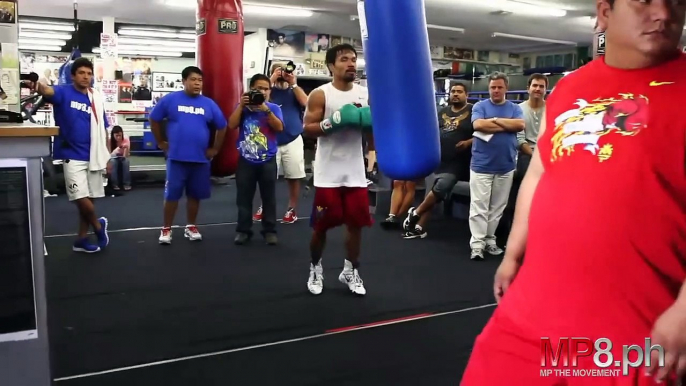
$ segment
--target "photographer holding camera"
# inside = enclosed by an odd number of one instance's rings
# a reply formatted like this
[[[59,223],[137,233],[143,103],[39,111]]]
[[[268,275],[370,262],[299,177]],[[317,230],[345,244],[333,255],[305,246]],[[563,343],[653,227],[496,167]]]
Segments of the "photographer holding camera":
[[[276,229],[276,201],[275,194],[277,175],[276,155],[278,150],[277,139],[277,134],[284,130],[283,118],[281,108],[277,105],[269,102],[271,87],[271,81],[265,74],[255,74],[250,81],[250,91],[243,95],[239,104],[229,118],[229,129],[240,129],[238,137],[237,146],[240,155],[236,175],[238,216],[237,233],[235,239],[235,244],[242,245],[249,241],[252,237],[252,205],[257,185],[259,185],[263,206],[262,233],[268,245],[273,245],[277,244]]]
[[[283,176],[287,181],[289,189],[289,200],[287,208],[281,223],[292,224],[298,220],[296,210],[300,189],[300,180],[306,177],[304,154],[304,144],[302,136],[303,129],[302,112],[307,103],[307,94],[298,86],[294,72],[297,66],[290,60],[287,64],[274,64],[271,69],[271,87],[270,101],[280,106],[283,113],[284,130],[277,135],[278,151],[276,157],[278,174]],[[262,221],[262,208],[261,206],[253,216],[253,221]]]

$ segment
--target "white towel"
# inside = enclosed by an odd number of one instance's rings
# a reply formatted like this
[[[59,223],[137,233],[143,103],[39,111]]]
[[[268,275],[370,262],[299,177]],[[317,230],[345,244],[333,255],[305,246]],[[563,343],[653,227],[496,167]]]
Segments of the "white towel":
[[[91,141],[90,154],[89,171],[102,171],[106,169],[110,156],[107,146],[107,132],[104,120],[104,105],[102,97],[98,91],[93,89],[89,89],[88,95],[91,102]]]

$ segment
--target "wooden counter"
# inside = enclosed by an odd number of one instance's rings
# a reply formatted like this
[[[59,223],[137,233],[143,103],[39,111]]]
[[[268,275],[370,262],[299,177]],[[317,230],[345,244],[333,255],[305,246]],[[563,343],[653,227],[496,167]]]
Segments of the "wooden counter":
[[[47,126],[30,123],[17,124],[7,123],[0,123],[0,138],[7,137],[49,137],[58,135],[59,131],[59,128],[55,126]]]

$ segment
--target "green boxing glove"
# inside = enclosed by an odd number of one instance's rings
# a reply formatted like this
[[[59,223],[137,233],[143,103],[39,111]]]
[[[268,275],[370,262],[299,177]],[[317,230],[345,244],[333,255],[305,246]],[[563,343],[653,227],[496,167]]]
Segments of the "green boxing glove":
[[[360,125],[364,133],[371,133],[373,132],[372,127],[372,120],[371,111],[369,106],[359,108],[360,116],[361,114]]]
[[[356,106],[350,103],[349,105],[345,105],[331,115],[331,116],[320,123],[320,127],[325,134],[331,134],[347,127],[360,127],[361,123],[361,116],[360,109]]]

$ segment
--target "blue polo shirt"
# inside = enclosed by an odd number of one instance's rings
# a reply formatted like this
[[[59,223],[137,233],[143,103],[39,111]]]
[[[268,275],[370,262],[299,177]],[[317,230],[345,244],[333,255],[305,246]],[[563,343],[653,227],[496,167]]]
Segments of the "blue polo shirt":
[[[474,136],[472,150],[471,170],[478,173],[491,174],[505,174],[513,171],[516,167],[517,144],[516,133],[512,132],[502,132],[494,134],[492,138],[487,142]],[[502,104],[494,104],[489,98],[478,102],[473,106],[471,119],[473,123],[478,119],[500,118],[509,119],[523,119],[523,111],[519,105],[507,100]]]

